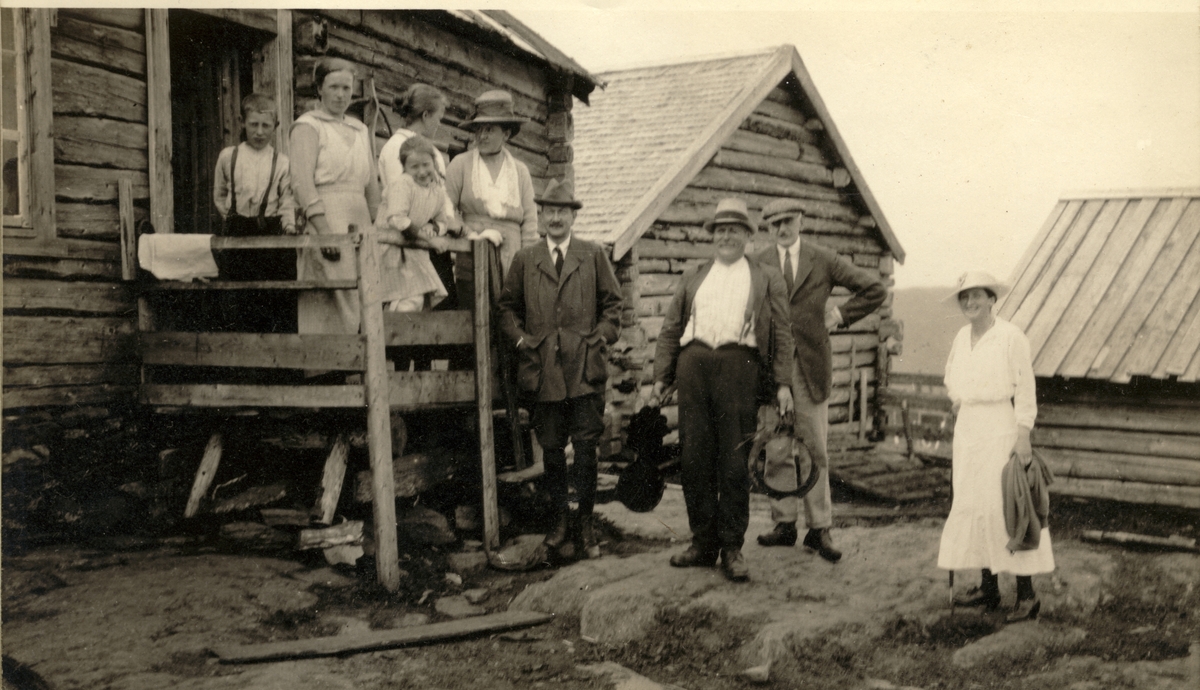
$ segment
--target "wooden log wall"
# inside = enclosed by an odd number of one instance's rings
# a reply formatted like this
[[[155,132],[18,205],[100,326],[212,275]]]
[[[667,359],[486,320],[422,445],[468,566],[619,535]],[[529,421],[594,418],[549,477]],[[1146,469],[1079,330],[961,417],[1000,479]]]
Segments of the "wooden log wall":
[[[1143,391],[1143,382],[1135,381],[1129,385],[1103,384],[1088,394],[1079,394],[1077,385],[1068,393],[1058,380],[1039,380],[1039,415],[1031,440],[1058,478],[1051,491],[1068,495],[1200,509],[1200,402],[1200,386],[1192,384],[1167,385],[1168,390]]]
[[[110,260],[21,256],[6,252],[4,267],[4,410],[29,407],[124,404],[133,400],[136,382],[133,296],[120,281],[119,246],[121,215],[118,180],[130,179],[132,192],[132,223],[147,218],[148,201],[147,112],[145,14],[141,9],[60,9],[51,32],[51,60],[57,237],[90,240],[100,247],[112,246]]]
[[[383,111],[393,130],[402,125],[392,109],[393,100],[413,83],[422,82],[439,88],[450,101],[436,141],[451,158],[467,149],[471,134],[458,126],[474,112],[474,99],[486,90],[505,89],[513,95],[516,114],[530,119],[508,145],[513,155],[529,167],[537,193],[553,178],[573,178],[571,143],[572,130],[570,85],[541,67],[437,25],[435,13],[371,10],[318,10],[294,12],[296,111],[297,116],[312,107],[315,93],[311,75],[315,62],[324,54],[349,60],[357,66],[356,97],[368,97],[372,80]],[[382,121],[376,129],[377,151],[386,141],[389,128]],[[527,245],[538,237],[523,237]]]
[[[621,346],[614,353],[611,373],[617,388],[628,389],[635,380],[644,396],[653,382],[653,347],[681,273],[711,257],[711,237],[703,228],[720,199],[732,196],[743,198],[756,216],[768,202],[781,198],[797,199],[805,207],[807,238],[836,251],[862,268],[878,273],[889,289],[893,284],[893,258],[876,230],[875,219],[850,195],[848,173],[832,163],[836,158],[833,147],[811,109],[795,100],[790,91],[779,87],[732,133],[709,163],[673,201],[635,245],[617,271],[627,300]],[[886,370],[886,349],[879,346],[900,328],[892,319],[891,296],[877,312],[832,337],[834,376],[830,404],[831,434],[858,434],[861,415],[858,403],[859,377],[865,376],[869,384],[869,417],[880,412],[873,402],[880,368]],[[631,412],[639,392],[625,393],[610,393],[614,431]],[[750,254],[773,245],[768,235],[761,231],[747,249]],[[845,303],[850,293],[839,287],[830,299],[830,306]],[[675,420],[674,410],[668,410],[668,419]]]

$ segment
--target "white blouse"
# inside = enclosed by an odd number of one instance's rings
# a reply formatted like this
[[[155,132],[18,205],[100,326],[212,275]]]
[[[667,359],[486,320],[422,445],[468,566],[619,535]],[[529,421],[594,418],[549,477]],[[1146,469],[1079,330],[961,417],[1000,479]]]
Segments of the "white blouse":
[[[996,317],[993,327],[972,347],[971,342],[971,324],[964,326],[956,336],[946,365],[944,381],[952,402],[964,405],[996,403],[1013,400],[1016,422],[1020,426],[1032,429],[1037,414],[1035,378],[1033,374],[1029,341],[1021,330],[1009,322]]]

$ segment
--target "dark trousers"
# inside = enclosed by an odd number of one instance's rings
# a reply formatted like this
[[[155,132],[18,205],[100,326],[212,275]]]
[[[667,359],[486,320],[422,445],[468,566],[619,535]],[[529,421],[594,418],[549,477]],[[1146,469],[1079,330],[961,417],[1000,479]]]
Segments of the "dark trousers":
[[[594,507],[597,478],[597,443],[604,429],[603,417],[604,399],[599,392],[553,402],[537,402],[534,407],[533,426],[543,450],[544,483],[557,509],[565,511],[568,507],[568,479],[575,485],[581,517],[591,515]],[[568,478],[564,448],[569,440],[574,446],[573,477]]]
[[[756,390],[759,371],[759,355],[755,349],[742,346],[724,346],[715,350],[695,341],[686,346],[679,355],[676,371],[679,406],[679,427],[681,447],[681,479],[694,546],[704,553],[738,550],[742,547],[749,520],[749,494],[750,484],[747,461],[751,441],[757,426]]]

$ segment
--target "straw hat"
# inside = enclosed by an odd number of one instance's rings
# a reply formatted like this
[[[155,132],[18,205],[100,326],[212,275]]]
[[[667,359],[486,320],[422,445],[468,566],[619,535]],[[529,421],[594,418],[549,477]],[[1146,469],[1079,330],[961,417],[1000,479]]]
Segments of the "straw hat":
[[[471,118],[461,123],[460,128],[471,130],[481,125],[488,124],[511,125],[521,125],[528,122],[528,118],[520,117],[515,115],[513,97],[509,92],[501,90],[491,90],[485,92],[475,99],[475,113]]]
[[[745,201],[739,198],[727,198],[721,200],[718,204],[713,218],[703,224],[704,229],[708,232],[713,232],[715,226],[719,224],[736,224],[745,227],[750,234],[755,233],[755,227],[751,222],[749,212]]]
[[[1007,293],[1008,288],[1004,283],[985,271],[969,271],[964,273],[957,279],[954,290],[951,294],[947,296],[946,301],[955,301],[961,292],[974,288],[985,288],[993,292],[998,298]]]

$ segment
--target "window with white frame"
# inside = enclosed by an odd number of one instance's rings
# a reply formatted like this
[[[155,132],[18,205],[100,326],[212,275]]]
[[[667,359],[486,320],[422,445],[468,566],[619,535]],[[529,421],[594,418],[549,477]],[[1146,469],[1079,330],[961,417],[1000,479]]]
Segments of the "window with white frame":
[[[23,18],[19,11],[9,8],[0,8],[0,58],[2,62],[2,72],[0,100],[0,124],[2,128],[2,143],[0,154],[3,164],[3,217],[5,227],[29,226],[29,214],[29,173],[26,100],[25,54]]]

